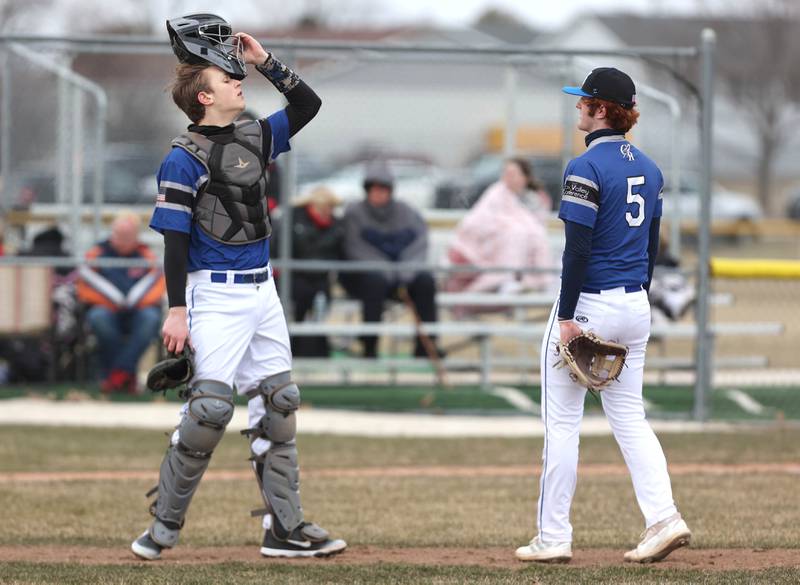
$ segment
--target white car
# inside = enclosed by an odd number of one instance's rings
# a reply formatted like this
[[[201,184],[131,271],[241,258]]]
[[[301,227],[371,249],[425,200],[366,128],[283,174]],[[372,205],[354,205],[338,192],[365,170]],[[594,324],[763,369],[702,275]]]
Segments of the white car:
[[[712,185],[711,202],[711,219],[731,221],[743,220],[754,221],[763,218],[763,211],[757,200],[746,194],[727,189],[715,183]],[[668,185],[664,187],[663,214],[666,219],[676,216],[676,206],[680,205],[680,218],[686,220],[699,220],[700,212],[700,200],[699,191],[692,179],[682,181],[679,198],[672,193]]]
[[[430,163],[416,159],[390,158],[385,160],[394,177],[394,197],[398,200],[403,201],[416,209],[432,209],[436,186],[442,179],[444,174],[439,168]],[[297,198],[303,197],[316,187],[324,186],[330,189],[346,202],[361,200],[364,196],[363,183],[368,161],[364,161],[346,166],[328,176],[312,182],[301,183],[298,187]]]

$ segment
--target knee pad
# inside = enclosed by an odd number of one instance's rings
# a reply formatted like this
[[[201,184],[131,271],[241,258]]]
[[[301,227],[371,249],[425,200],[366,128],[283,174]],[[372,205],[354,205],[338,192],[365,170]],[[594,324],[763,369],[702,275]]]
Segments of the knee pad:
[[[233,415],[234,406],[232,401],[233,389],[224,383],[210,380],[200,380],[193,384],[190,393],[187,410],[179,426],[180,443],[189,450],[204,453],[211,453],[221,439]]]
[[[193,495],[210,461],[211,456],[233,415],[233,389],[224,383],[208,380],[201,380],[192,384],[187,410],[178,427],[178,442],[169,446],[161,465],[158,486],[147,495],[158,492],[158,497],[151,507],[151,513],[156,517],[150,529],[150,535],[160,546],[171,547],[175,545]]]
[[[300,390],[292,380],[288,371],[268,377],[262,381],[257,388],[246,394],[251,399],[260,394],[264,401],[265,414],[254,428],[245,430],[245,434],[258,436],[274,443],[287,443],[293,441],[296,435],[296,419],[295,412],[300,406]]]

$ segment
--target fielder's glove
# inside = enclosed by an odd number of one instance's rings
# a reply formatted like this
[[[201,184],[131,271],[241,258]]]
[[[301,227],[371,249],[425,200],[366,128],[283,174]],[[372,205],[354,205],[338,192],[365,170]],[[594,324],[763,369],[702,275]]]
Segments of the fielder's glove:
[[[627,347],[621,344],[604,340],[592,332],[585,332],[572,338],[566,345],[558,343],[556,348],[561,360],[556,367],[568,366],[571,371],[571,376],[574,381],[592,391],[600,391],[614,380],[618,379],[624,365],[628,351]]]
[[[147,381],[147,387],[153,392],[161,392],[187,384],[193,375],[193,351],[187,343],[184,347],[183,351],[179,354],[170,353],[168,358],[155,364],[148,374]]]

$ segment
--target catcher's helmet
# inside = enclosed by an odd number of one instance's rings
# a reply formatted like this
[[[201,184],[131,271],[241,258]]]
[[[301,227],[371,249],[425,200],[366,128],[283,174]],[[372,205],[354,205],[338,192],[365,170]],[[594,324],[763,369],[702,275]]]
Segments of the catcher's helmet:
[[[247,75],[246,66],[241,55],[241,45],[237,36],[233,36],[230,24],[220,17],[212,14],[193,14],[168,20],[166,24],[173,51],[181,63],[214,65],[222,69],[233,78],[241,80]]]

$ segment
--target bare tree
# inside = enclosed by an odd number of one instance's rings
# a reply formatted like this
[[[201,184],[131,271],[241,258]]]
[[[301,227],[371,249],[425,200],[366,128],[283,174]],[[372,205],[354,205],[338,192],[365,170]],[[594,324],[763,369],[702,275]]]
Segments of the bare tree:
[[[795,0],[749,0],[745,3],[737,2],[737,18],[726,18],[719,30],[719,77],[734,103],[738,105],[744,118],[748,120],[759,142],[759,151],[756,169],[758,198],[764,209],[779,214],[781,205],[774,190],[774,176],[775,162],[781,148],[794,133],[800,118],[800,67],[796,66],[800,58],[800,4]]]
[[[270,12],[283,15],[285,24],[315,28],[334,28],[370,25],[379,22],[387,13],[386,6],[383,0],[298,0],[288,5],[281,1],[271,0],[263,4],[267,6],[273,5],[276,10]]]
[[[507,10],[496,8],[490,8],[485,11],[476,19],[472,25],[475,29],[509,43],[524,44],[529,43],[535,38],[538,33],[535,29],[527,24],[522,18]]]
[[[0,0],[0,32],[7,33],[19,30],[26,25],[27,17],[39,10],[45,8],[51,4],[50,0]]]

